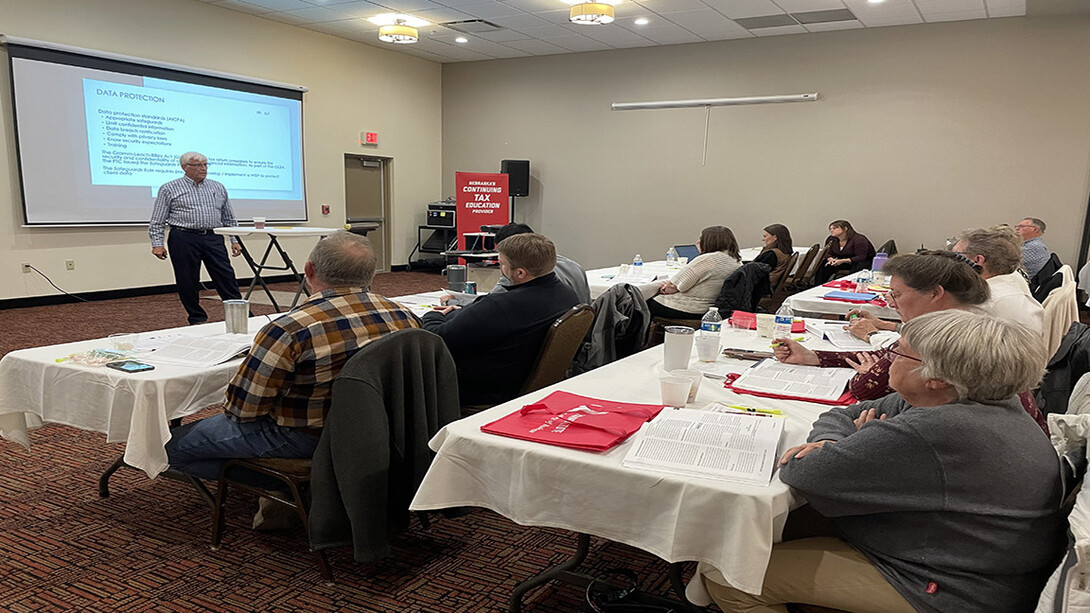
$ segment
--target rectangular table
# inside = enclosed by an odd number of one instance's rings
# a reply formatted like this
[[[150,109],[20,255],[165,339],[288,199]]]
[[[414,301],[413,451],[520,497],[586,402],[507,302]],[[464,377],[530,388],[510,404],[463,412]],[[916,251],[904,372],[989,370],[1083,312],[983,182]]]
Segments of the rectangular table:
[[[141,470],[153,478],[169,468],[164,445],[170,439],[169,426],[171,422],[222,400],[226,386],[237,370],[240,358],[208,368],[156,363],[153,355],[134,359],[155,365],[154,371],[126,373],[102,366],[89,366],[55,360],[76,352],[111,348],[107,338],[13,351],[0,358],[0,437],[30,447],[28,431],[45,423],[56,423],[105,434],[107,443],[125,442],[124,463]],[[142,337],[171,334],[207,336],[226,332],[224,321],[143,333]],[[252,335],[272,317],[266,315],[249,319],[249,329]]]
[[[216,234],[234,237],[238,239],[245,260],[252,270],[254,275],[243,299],[249,299],[258,283],[262,286],[275,310],[281,312],[279,305],[262,277],[264,270],[290,271],[298,283],[298,287],[288,311],[295,307],[304,290],[304,277],[295,267],[289,255],[279,243],[278,237],[301,237],[314,236],[320,238],[338,232],[344,228],[302,227],[286,227],[268,226],[261,228],[235,226],[214,228]],[[241,237],[263,235],[268,237],[269,243],[260,262],[255,261]],[[283,262],[283,266],[272,265],[267,263],[274,248]]]
[[[705,478],[679,476],[624,467],[622,461],[632,444],[630,440],[604,453],[586,452],[483,433],[480,427],[558,390],[611,400],[640,403],[658,403],[660,398],[658,377],[663,375],[661,345],[445,426],[429,443],[437,454],[410,508],[417,511],[466,506],[486,507],[521,525],[560,528],[625,543],[649,552],[669,562],[700,561],[719,569],[731,585],[759,594],[773,543],[779,540],[788,511],[797,503],[788,487],[775,476],[767,487]],[[768,399],[734,393],[723,388],[722,381],[705,378],[692,409],[714,400],[782,410],[787,421],[780,450],[803,443],[815,418],[829,407],[806,402]],[[769,342],[750,331],[723,329],[723,346],[768,350]],[[814,349],[834,349],[828,342],[810,339],[803,342]],[[740,372],[754,363],[720,359]]]
[[[796,315],[807,314],[812,314],[830,316],[843,316],[853,309],[860,308],[869,312],[882,319],[900,321],[900,316],[895,309],[889,306],[881,306],[869,304],[859,304],[823,299],[824,294],[838,289],[819,285],[789,296],[786,300],[796,312]],[[854,278],[853,274],[847,278]]]

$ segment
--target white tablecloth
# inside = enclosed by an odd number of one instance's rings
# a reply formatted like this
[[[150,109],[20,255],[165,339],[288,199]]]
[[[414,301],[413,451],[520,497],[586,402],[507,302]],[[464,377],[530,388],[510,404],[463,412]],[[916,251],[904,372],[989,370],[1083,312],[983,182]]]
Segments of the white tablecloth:
[[[863,305],[839,301],[827,300],[822,297],[829,292],[839,290],[819,285],[792,295],[786,300],[790,302],[792,308],[798,313],[826,315],[845,315],[852,309],[861,308],[882,319],[900,321],[900,316],[894,308],[887,306],[879,306],[868,304]]]
[[[29,447],[28,430],[40,426],[45,422],[63,424],[86,430],[105,433],[107,442],[126,442],[125,462],[154,477],[168,467],[164,445],[170,439],[169,421],[192,413],[222,400],[227,384],[238,369],[237,359],[207,369],[155,363],[154,354],[133,359],[153,364],[156,370],[136,373],[125,373],[102,366],[87,366],[69,362],[59,363],[55,360],[80,351],[112,348],[107,338],[14,351],[0,358],[0,437]],[[225,332],[224,322],[145,333],[141,337],[180,333],[190,335],[211,335]],[[262,316],[249,319],[249,331],[253,334],[271,318]]]
[[[718,568],[732,585],[753,593],[760,592],[772,544],[779,540],[787,513],[796,502],[788,488],[774,475],[770,485],[763,487],[712,479],[679,476],[623,467],[621,462],[631,445],[631,440],[603,453],[587,452],[481,433],[480,427],[560,389],[593,397],[639,403],[660,402],[659,377],[663,375],[661,345],[446,426],[430,443],[437,454],[410,508],[417,511],[459,506],[476,506],[490,509],[522,525],[552,527],[586,533],[638,547],[670,562],[699,560]],[[722,381],[704,378],[693,409],[715,400],[783,410],[787,422],[780,450],[803,443],[815,418],[829,407],[802,402],[776,400],[733,394],[722,387]],[[724,346],[768,350],[768,340],[757,338],[755,332],[723,329]],[[754,363],[723,359],[741,371]],[[816,349],[833,348],[826,341],[805,343]]]

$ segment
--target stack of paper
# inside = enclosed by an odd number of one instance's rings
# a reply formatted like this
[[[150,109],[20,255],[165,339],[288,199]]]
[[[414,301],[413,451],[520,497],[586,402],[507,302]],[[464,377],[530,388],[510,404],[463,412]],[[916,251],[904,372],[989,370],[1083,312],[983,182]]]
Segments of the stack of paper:
[[[210,336],[181,336],[172,339],[167,343],[142,359],[151,363],[161,363],[200,367],[209,367],[225,362],[248,352],[252,344],[253,335],[221,334]]]
[[[735,388],[796,398],[834,401],[842,396],[848,383],[856,373],[851,368],[825,368],[814,366],[784,364],[772,359],[767,359],[747,369],[732,385]]]
[[[723,413],[699,410],[667,408],[640,430],[631,449],[623,461],[624,466],[686,475],[695,475],[768,486],[778,459],[777,451],[784,424],[784,418],[761,414]]]
[[[873,348],[868,341],[861,340],[844,329],[846,322],[836,321],[821,321],[809,320],[806,328],[812,333],[827,340],[837,347],[847,351],[868,351]]]

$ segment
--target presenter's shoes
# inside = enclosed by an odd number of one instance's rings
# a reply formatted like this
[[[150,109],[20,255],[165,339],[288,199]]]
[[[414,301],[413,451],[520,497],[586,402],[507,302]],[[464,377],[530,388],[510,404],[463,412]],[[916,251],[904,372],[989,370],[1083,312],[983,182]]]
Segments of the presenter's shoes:
[[[252,528],[259,531],[273,531],[286,530],[301,525],[301,520],[295,510],[270,498],[260,497],[258,510],[253,519]],[[285,497],[291,496],[286,492],[282,492]]]
[[[188,325],[200,325],[206,323],[207,323],[207,319],[202,319],[204,320],[190,320],[188,321]]]

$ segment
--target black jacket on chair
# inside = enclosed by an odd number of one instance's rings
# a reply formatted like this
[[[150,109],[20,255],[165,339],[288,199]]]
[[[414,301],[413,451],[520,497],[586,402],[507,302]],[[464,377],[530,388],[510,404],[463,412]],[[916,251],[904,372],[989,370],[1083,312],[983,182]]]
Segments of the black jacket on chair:
[[[715,303],[722,317],[727,318],[736,310],[755,312],[758,302],[762,297],[771,293],[769,275],[772,269],[768,264],[754,261],[743,265],[733,273],[725,280],[719,296]]]
[[[1066,413],[1072,389],[1082,375],[1090,371],[1090,327],[1077,321],[1072,323],[1057,351],[1048,362],[1047,371],[1035,395],[1039,407],[1043,414]]]
[[[333,382],[332,401],[312,463],[309,527],[311,547],[316,550],[336,546],[353,545],[355,560],[366,563],[389,555],[387,535],[390,530],[404,529],[408,521],[408,507],[434,456],[427,443],[442,427],[460,417],[455,365],[441,338],[421,329],[406,329],[383,336],[365,346],[349,360]]]

